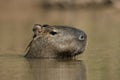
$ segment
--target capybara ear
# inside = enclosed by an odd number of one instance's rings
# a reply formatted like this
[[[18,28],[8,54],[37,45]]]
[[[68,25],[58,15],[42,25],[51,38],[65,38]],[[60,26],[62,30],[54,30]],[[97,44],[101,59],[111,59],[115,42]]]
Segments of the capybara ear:
[[[39,24],[34,24],[33,29],[34,34],[33,38],[35,38],[42,30],[42,26]]]
[[[34,24],[33,29],[34,34],[35,33],[41,31],[42,26],[39,24]]]

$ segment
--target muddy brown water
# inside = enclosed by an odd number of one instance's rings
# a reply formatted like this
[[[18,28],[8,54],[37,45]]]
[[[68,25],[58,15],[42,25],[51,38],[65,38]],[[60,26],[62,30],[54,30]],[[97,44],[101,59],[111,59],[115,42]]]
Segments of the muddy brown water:
[[[105,7],[97,9],[90,9],[68,10],[42,10],[37,7],[39,6],[32,5],[32,8],[28,8],[31,6],[26,6],[26,4],[22,4],[23,7],[19,7],[21,4],[21,2],[17,2],[15,3],[11,3],[7,4],[7,6],[1,4],[2,8],[0,8],[1,13],[0,14],[0,37],[1,35],[0,42],[0,80],[120,80],[120,26],[120,10],[113,7]],[[34,23],[40,23],[42,24],[47,23],[52,25],[53,24],[71,25],[81,29],[85,31],[87,33],[88,37],[88,43],[86,49],[84,53],[76,57],[76,60],[63,60],[41,59],[26,59],[23,57],[25,54],[24,50],[31,39],[32,38],[32,34],[31,30]],[[15,5],[10,5],[13,4]]]

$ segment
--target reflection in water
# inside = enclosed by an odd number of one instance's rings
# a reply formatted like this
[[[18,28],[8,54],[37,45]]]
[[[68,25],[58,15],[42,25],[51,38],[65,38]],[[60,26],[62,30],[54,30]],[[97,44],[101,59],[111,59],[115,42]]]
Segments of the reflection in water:
[[[86,71],[85,66],[83,62],[84,61],[72,60],[57,60],[41,59],[28,59],[28,60],[30,64],[31,69],[36,80],[86,80]]]

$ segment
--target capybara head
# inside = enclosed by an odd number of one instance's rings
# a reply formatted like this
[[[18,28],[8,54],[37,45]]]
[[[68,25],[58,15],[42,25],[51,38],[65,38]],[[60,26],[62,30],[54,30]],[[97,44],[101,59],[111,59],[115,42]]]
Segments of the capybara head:
[[[35,24],[33,28],[34,36],[33,34],[33,39],[30,43],[28,47],[29,47],[29,49],[26,55],[25,56],[25,57],[32,58],[58,58],[73,57],[83,52],[85,49],[86,44],[87,36],[82,30],[67,26],[58,26],[54,25],[56,26],[45,25]]]

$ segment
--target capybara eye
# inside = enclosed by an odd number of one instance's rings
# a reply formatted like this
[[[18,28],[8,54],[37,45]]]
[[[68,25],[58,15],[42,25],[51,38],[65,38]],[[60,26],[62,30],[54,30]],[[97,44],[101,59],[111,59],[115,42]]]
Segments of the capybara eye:
[[[85,40],[85,36],[84,35],[80,35],[79,38],[79,40]]]
[[[43,27],[48,27],[49,25],[48,24],[44,24]]]
[[[51,31],[50,34],[52,35],[56,35],[57,33],[58,32]]]

